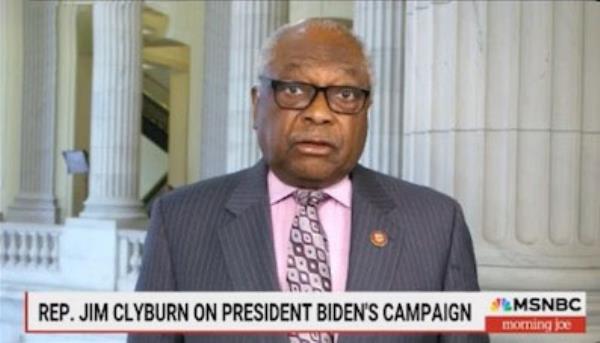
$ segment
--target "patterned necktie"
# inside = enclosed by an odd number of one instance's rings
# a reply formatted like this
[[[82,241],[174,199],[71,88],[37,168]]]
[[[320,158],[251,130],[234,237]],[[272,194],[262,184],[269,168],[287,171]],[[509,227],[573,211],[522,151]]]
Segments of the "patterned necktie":
[[[297,190],[294,195],[298,208],[292,224],[288,249],[287,274],[287,279],[290,291],[295,292],[299,291],[306,292],[315,291],[320,292],[332,290],[327,240],[318,217],[317,211],[319,203],[327,199],[327,195],[320,191]],[[313,333],[289,333],[290,343],[311,343],[315,342],[330,343],[334,341],[331,333]]]

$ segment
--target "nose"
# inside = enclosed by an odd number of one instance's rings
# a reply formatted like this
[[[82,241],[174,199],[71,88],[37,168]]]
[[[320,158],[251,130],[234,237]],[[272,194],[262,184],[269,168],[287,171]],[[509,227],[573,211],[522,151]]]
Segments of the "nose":
[[[328,124],[332,122],[334,114],[329,108],[324,91],[319,91],[316,95],[313,101],[305,110],[301,112],[301,116],[303,121],[308,122],[319,125]]]

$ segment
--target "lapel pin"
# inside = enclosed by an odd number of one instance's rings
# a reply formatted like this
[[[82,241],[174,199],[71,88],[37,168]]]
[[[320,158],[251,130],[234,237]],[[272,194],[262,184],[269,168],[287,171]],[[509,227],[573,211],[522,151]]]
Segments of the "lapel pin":
[[[386,232],[382,230],[374,230],[370,235],[370,240],[373,245],[380,248],[384,247],[387,245],[389,240]]]

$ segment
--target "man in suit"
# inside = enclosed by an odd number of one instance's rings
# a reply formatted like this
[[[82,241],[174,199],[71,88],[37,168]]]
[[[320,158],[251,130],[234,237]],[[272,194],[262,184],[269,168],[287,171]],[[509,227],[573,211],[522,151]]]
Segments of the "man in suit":
[[[281,28],[270,38],[263,50],[259,84],[252,88],[254,125],[263,157],[253,168],[181,188],[161,198],[155,205],[144,251],[144,259],[136,290],[159,291],[437,291],[478,291],[478,286],[473,247],[460,207],[453,199],[429,189],[411,184],[370,170],[357,164],[365,143],[372,81],[367,58],[359,40],[345,27],[332,21],[314,19]],[[379,336],[375,337],[301,333],[275,336],[173,335],[130,335],[130,342],[339,342],[487,342],[487,336],[431,335]]]

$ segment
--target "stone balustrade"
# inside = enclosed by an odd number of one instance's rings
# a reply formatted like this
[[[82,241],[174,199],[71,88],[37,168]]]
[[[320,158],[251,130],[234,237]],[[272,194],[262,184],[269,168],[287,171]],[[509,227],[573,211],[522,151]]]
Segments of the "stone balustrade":
[[[118,250],[118,289],[132,289],[134,285],[140,270],[142,259],[144,242],[146,234],[146,231],[131,229],[124,229],[117,232]]]
[[[56,272],[59,271],[60,261],[58,252],[60,240],[60,226],[56,225],[46,224],[14,223],[0,223],[0,264],[3,269],[15,269],[44,270]]]
[[[65,229],[65,225],[58,225],[35,223],[0,222],[0,266],[2,270],[0,277],[3,287],[8,284],[17,287],[31,285],[53,288],[59,286],[68,289],[87,289],[85,285],[70,284],[69,281],[73,275],[84,275],[96,270],[101,266],[116,266],[114,287],[102,287],[103,290],[133,290],[142,263],[143,249],[146,231],[138,229],[117,229],[113,243],[109,240],[96,240],[81,243],[76,245],[67,243],[72,241],[71,231]],[[94,259],[87,261],[85,267],[77,269],[72,267],[74,261],[81,262],[77,256],[78,252],[91,249],[91,247],[85,248],[85,244],[94,245],[102,250],[104,245],[107,250],[114,244],[117,248],[115,254],[102,260]],[[96,289],[94,285],[90,284],[88,289]]]

